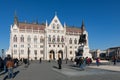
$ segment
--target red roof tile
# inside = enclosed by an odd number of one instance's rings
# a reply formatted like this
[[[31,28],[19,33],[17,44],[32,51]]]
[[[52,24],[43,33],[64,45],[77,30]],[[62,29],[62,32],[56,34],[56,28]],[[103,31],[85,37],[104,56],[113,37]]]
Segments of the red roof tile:
[[[44,30],[45,29],[45,25],[35,24],[22,23],[19,23],[19,29],[27,29],[40,30]]]
[[[30,23],[32,24],[26,23],[19,23],[19,29],[27,29],[40,30],[44,30],[45,29],[45,25],[38,24],[34,24]],[[81,33],[81,29],[79,28],[66,27],[66,32],[72,32],[77,33]]]
[[[77,33],[81,33],[81,29],[77,28],[67,27],[66,30],[66,32],[72,32]]]

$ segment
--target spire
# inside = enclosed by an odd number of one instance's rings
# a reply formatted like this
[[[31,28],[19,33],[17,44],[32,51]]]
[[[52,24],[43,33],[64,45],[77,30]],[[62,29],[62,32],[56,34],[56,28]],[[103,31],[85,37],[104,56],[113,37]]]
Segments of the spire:
[[[66,27],[66,23],[64,21],[64,27]]]
[[[57,16],[57,11],[55,11],[55,16]]]
[[[15,10],[14,17],[14,24],[18,25],[18,18]]]
[[[48,23],[46,19],[46,28],[48,25]]]
[[[82,22],[81,28],[82,32],[85,31],[85,27],[83,19]]]

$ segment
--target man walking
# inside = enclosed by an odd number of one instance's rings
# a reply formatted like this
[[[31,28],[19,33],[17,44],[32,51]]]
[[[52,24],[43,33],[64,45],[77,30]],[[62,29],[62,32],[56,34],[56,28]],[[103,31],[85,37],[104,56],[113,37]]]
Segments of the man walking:
[[[60,57],[58,60],[58,65],[59,69],[62,69],[61,65],[62,63],[62,61]]]

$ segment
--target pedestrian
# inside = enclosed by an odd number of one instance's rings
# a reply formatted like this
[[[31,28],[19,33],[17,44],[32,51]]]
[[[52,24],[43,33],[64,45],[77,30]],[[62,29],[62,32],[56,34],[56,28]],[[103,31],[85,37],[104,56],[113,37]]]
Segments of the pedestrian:
[[[99,66],[100,62],[100,60],[97,56],[96,61],[96,65]]]
[[[28,67],[27,62],[28,64],[27,59],[23,59],[23,63],[26,65],[23,67],[27,68]]]
[[[86,61],[88,66],[89,66],[89,58],[87,57]]]
[[[83,59],[81,56],[79,59],[79,65],[82,70],[84,70]]]
[[[4,67],[3,60],[0,56],[0,71],[2,71]]]
[[[61,67],[62,63],[62,59],[60,57],[58,60],[58,65],[59,69],[62,69],[62,65]]]
[[[6,73],[7,72],[7,68],[6,63],[10,57],[10,55],[6,55],[8,56],[4,58],[4,72]]]
[[[8,78],[13,78],[15,76],[13,74],[14,62],[12,58],[8,58],[8,62],[7,60],[6,64],[8,71]]]
[[[43,62],[42,61],[41,57],[39,60],[39,63]]]
[[[114,64],[112,65],[116,65],[116,63],[117,59],[115,55],[113,58],[113,60]]]

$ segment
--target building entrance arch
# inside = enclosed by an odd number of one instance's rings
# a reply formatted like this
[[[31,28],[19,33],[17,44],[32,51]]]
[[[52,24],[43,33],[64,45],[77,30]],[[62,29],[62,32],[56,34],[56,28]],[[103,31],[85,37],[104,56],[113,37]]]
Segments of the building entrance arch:
[[[58,52],[58,60],[59,58],[63,59],[63,52],[64,51],[60,50]]]
[[[49,60],[55,60],[55,54],[54,50],[50,50],[49,55]]]

